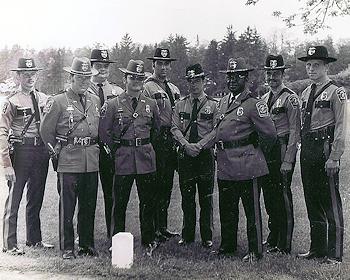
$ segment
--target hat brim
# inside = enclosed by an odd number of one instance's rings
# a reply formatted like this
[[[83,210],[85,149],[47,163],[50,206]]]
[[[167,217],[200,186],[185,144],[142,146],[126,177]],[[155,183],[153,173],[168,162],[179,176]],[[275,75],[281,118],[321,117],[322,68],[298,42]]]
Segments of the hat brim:
[[[197,74],[192,76],[187,76],[186,74],[185,79],[191,79],[199,77],[204,77],[207,75],[204,73],[199,73],[201,74]]]
[[[170,58],[156,57],[147,57],[147,59],[155,61],[157,60],[170,61],[175,61],[178,59]]]
[[[95,62],[108,63],[118,63],[115,61],[108,60],[94,59],[90,59],[91,62]]]
[[[309,60],[313,60],[315,59],[322,60],[328,63],[334,62],[338,60],[337,59],[332,57],[315,57],[306,56],[302,57],[299,57],[298,60],[305,62]]]
[[[10,69],[10,71],[22,72],[27,71],[38,71],[43,70],[43,68],[39,68],[35,67],[36,68],[22,68]]]
[[[135,72],[130,71],[125,68],[118,68],[119,70],[125,74],[137,75],[138,76],[144,76],[145,78],[146,74],[145,73],[141,73]]]
[[[253,71],[256,70],[252,68],[248,69],[246,67],[246,69],[230,70],[219,70],[219,73],[229,74],[232,73],[247,72]]]
[[[282,70],[291,68],[291,65],[285,65],[281,66],[271,67],[263,66],[257,70],[266,70],[264,71],[271,70]]]
[[[91,69],[91,72],[80,72],[72,70],[71,67],[63,67],[63,70],[69,73],[74,75],[85,76],[94,76],[98,74],[99,72],[95,69]]]

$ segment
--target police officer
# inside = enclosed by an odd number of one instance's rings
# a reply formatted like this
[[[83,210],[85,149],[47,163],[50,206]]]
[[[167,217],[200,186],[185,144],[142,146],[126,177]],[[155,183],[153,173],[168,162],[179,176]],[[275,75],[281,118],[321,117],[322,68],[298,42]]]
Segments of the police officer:
[[[268,226],[270,231],[267,240],[267,253],[273,253],[277,252],[289,254],[291,250],[291,243],[294,224],[292,195],[290,187],[295,164],[297,149],[297,145],[300,140],[300,103],[297,94],[292,91],[284,85],[283,80],[285,69],[290,68],[284,62],[282,55],[268,55],[263,69],[266,71],[266,80],[270,88],[269,92],[264,95],[260,98],[267,103],[270,114],[277,130],[278,140],[271,151],[265,155],[268,164],[269,174],[261,177],[260,183],[263,191],[265,205],[268,216]]]
[[[237,233],[239,214],[239,201],[241,197],[247,220],[248,253],[243,257],[243,261],[250,262],[259,260],[262,256],[262,249],[261,214],[257,178],[268,174],[268,168],[262,151],[260,147],[260,142],[264,142],[264,146],[269,147],[276,137],[276,130],[272,120],[269,115],[267,104],[261,100],[257,100],[248,89],[249,72],[253,70],[248,68],[243,58],[230,58],[227,70],[219,72],[227,74],[227,86],[231,93],[222,98],[219,105],[220,117],[216,126],[216,135],[214,139],[217,145],[217,171],[219,195],[219,204],[221,228],[221,244],[218,254],[233,254],[237,248]]]
[[[9,192],[5,204],[3,223],[3,251],[9,253],[17,255],[25,254],[23,250],[18,248],[17,239],[17,225],[18,211],[25,185],[27,185],[26,226],[26,245],[31,246],[49,248],[53,248],[53,245],[42,242],[40,215],[43,199],[48,168],[49,155],[40,136],[39,128],[42,117],[43,108],[48,97],[43,93],[36,90],[34,86],[37,79],[37,72],[43,68],[36,67],[34,60],[31,58],[20,58],[18,62],[18,67],[10,71],[17,71],[17,76],[19,83],[19,88],[14,92],[9,94],[4,102],[0,122],[0,148],[5,177],[9,188]]]
[[[126,68],[119,68],[124,74],[124,80],[126,91],[119,96],[106,102],[102,108],[100,126],[100,137],[103,142],[109,146],[115,156],[115,173],[113,191],[112,226],[112,235],[125,231],[125,216],[131,189],[135,179],[139,200],[139,213],[141,233],[141,242],[146,248],[147,254],[152,254],[152,252],[157,246],[155,239],[154,216],[154,207],[156,192],[155,180],[156,164],[155,152],[151,143],[151,139],[157,132],[159,128],[159,111],[155,100],[142,95],[143,83],[145,77],[143,60],[130,60]]]
[[[201,149],[208,141],[207,136],[214,128],[214,121],[218,116],[218,110],[217,101],[210,97],[204,93],[205,79],[205,75],[200,64],[194,64],[186,68],[186,78],[188,82],[190,94],[176,104],[173,116],[173,125],[171,130],[174,135],[175,140],[180,143],[179,154],[179,182],[182,198],[183,222],[182,238],[178,244],[187,244],[195,241],[196,213],[196,205],[195,201],[196,193],[196,187],[198,188],[200,211],[200,230],[203,247],[210,248],[212,244],[213,215],[212,200],[214,182],[214,162],[213,151],[211,148],[207,149]]]
[[[107,80],[110,73],[110,64],[115,62],[110,60],[108,50],[102,49],[93,49],[91,53],[91,57],[90,59],[92,68],[98,71],[98,74],[91,77],[91,87],[93,90],[99,97],[102,107],[106,100],[113,98],[122,93],[123,89],[116,85],[111,83]],[[113,160],[107,147],[100,144],[100,157],[99,161],[100,179],[102,187],[104,200],[106,225],[108,238],[110,237],[111,223],[112,197],[112,193],[113,177],[114,173],[113,168]]]
[[[79,245],[78,256],[93,256],[97,254],[94,247],[94,226],[98,181],[98,170],[99,148],[97,141],[99,120],[100,102],[98,97],[89,89],[91,76],[97,74],[97,70],[91,69],[90,60],[85,57],[74,57],[71,67],[62,68],[70,74],[70,87],[63,93],[55,96],[47,102],[45,115],[41,127],[41,132],[43,140],[47,146],[54,149],[58,156],[58,189],[60,197],[59,208],[59,227],[60,247],[63,259],[70,259],[75,258],[74,247],[74,238],[73,219],[77,198],[78,200],[78,225]]]
[[[158,105],[160,113],[160,121],[161,125],[159,137],[156,139],[154,147],[156,153],[157,171],[157,202],[155,219],[156,233],[159,242],[175,236],[179,234],[169,231],[167,225],[168,213],[168,209],[170,202],[173,185],[174,172],[177,166],[176,153],[174,142],[170,131],[172,114],[175,104],[180,97],[180,91],[174,84],[169,81],[168,76],[171,69],[171,62],[177,60],[170,57],[170,53],[169,49],[163,48],[156,48],[154,56],[147,59],[152,59],[153,75],[146,79],[144,85],[144,94],[148,97],[155,99]]]
[[[298,254],[300,258],[312,259],[325,257],[325,262],[336,265],[342,261],[344,228],[342,205],[339,190],[339,181],[340,159],[344,151],[345,133],[346,94],[343,88],[336,85],[328,76],[329,63],[336,61],[334,57],[329,57],[326,47],[322,46],[309,46],[306,56],[300,57],[299,60],[306,62],[306,72],[313,83],[303,91],[301,98],[302,107],[301,152],[301,172],[305,199],[310,226],[311,245],[309,252]]]

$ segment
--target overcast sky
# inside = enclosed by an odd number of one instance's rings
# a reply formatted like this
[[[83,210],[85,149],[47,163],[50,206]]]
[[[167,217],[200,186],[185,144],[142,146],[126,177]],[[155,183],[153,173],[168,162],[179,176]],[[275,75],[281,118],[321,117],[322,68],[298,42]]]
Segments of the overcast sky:
[[[266,38],[271,39],[274,33],[282,33],[289,39],[297,39],[301,41],[309,39],[324,38],[328,35],[333,36],[335,40],[350,38],[349,28],[350,24],[350,17],[333,19],[328,22],[332,29],[324,31],[313,37],[307,37],[298,29],[286,30],[282,22],[272,16],[273,10],[294,11],[298,10],[299,0],[263,0],[255,6],[244,6],[245,0],[120,0],[0,0],[1,6],[0,27],[0,48],[17,44],[25,48],[67,47],[74,48],[93,45],[98,42],[110,47],[120,40],[125,33],[129,33],[134,42],[145,43],[155,43],[167,38],[171,34],[178,34],[183,35],[193,44],[198,34],[201,43],[214,39],[221,40],[224,36],[228,25],[232,24],[235,31],[240,33],[249,25],[257,28],[258,32]]]

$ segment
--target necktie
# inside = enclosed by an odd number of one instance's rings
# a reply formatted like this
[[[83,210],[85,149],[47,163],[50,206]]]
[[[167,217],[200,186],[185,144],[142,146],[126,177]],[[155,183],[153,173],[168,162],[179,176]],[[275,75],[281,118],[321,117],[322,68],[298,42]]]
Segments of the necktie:
[[[85,110],[85,105],[86,107],[85,100],[85,95],[83,94],[79,94],[80,102],[82,105],[84,112]]]
[[[193,121],[190,129],[189,142],[192,143],[196,143],[198,140],[198,126],[197,121],[198,111],[197,113],[198,101],[199,101],[198,98],[194,98],[193,102],[193,106],[192,111],[191,118]]]
[[[135,112],[138,102],[136,97],[133,97],[132,100],[132,107]]]
[[[105,105],[104,104],[105,98],[104,100],[104,96],[103,87],[102,89],[103,85],[101,84],[97,84],[98,88],[98,93],[100,100],[101,106]]]
[[[165,86],[165,90],[169,97],[171,105],[173,108],[175,105],[175,103],[173,95],[167,81],[164,82]]]
[[[270,110],[273,104],[273,94],[271,90],[270,93],[267,103],[269,111]]]
[[[38,130],[39,133],[40,119],[40,113],[37,101],[34,94],[34,91],[31,91],[30,93],[33,106],[34,110],[35,118],[35,122],[37,126]]]
[[[233,102],[235,99],[235,98],[231,92],[230,95],[228,107],[230,107]]]
[[[312,84],[310,93],[306,108],[303,126],[301,132],[302,136],[304,136],[309,132],[311,125],[311,120],[313,105],[314,101],[314,97],[316,90],[316,84]]]

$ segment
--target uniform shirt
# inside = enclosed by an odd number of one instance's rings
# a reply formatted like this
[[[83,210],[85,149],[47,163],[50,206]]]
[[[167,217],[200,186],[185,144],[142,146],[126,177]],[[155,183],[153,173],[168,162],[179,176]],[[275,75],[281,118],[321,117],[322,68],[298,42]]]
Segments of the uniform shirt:
[[[173,109],[168,95],[166,92],[164,82],[158,80],[154,74],[146,80],[144,84],[144,94],[148,97],[156,99],[157,103],[160,113],[160,120],[161,126],[171,127]],[[172,83],[168,82],[168,85],[173,95],[175,103],[179,100],[180,96],[180,92],[178,88]]]
[[[114,139],[119,138],[124,129],[125,131],[121,138],[125,140],[134,140],[137,138],[145,139],[151,137],[151,133],[157,133],[160,125],[159,112],[156,101],[141,94],[138,97],[138,103],[135,111],[133,110],[131,97],[125,92],[113,99],[107,100],[101,110],[101,116],[99,133],[101,141],[105,143],[112,149],[114,148]],[[146,174],[156,171],[155,153],[151,143],[140,146],[125,146],[121,145],[115,152],[115,171],[117,175]]]
[[[314,101],[311,118],[310,131],[316,131],[333,125],[335,126],[334,135],[334,140],[332,144],[331,151],[329,158],[335,160],[339,160],[344,151],[345,146],[346,104],[347,97],[344,88],[336,86],[335,84],[331,84],[321,93],[320,93]],[[302,105],[302,120],[305,121],[305,113],[307,104],[311,90],[311,84],[302,93],[301,99]],[[320,89],[330,81],[328,78],[324,83],[317,86],[315,95],[318,94]]]
[[[300,101],[298,95],[286,87],[282,84],[275,94],[271,90],[260,98],[268,103],[271,94],[272,96],[273,94],[271,106],[269,111],[276,128],[278,136],[290,135],[289,136],[285,154],[283,161],[291,163],[295,161],[297,150],[297,144],[300,140],[301,115],[300,114]]]
[[[100,103],[99,98],[92,92],[86,92],[85,112],[80,101],[79,96],[70,89],[63,93],[49,99],[45,108],[45,114],[40,128],[42,138],[45,144],[50,143],[53,147],[57,143],[56,136],[61,135],[65,135],[85,114],[86,118],[78,124],[78,125],[67,138],[74,139],[89,137],[97,140],[98,134]],[[63,146],[59,155],[58,168],[58,172],[82,173],[89,172],[98,172],[99,148],[97,144],[86,146],[69,144]]]
[[[268,111],[267,104],[263,101],[255,99],[248,90],[244,90],[238,98],[229,105],[229,101],[230,95],[224,96],[220,101],[219,105],[220,119],[215,130],[213,141],[218,143],[220,141],[227,142],[246,139],[250,135],[255,132],[262,138],[268,142],[274,141],[277,135],[276,129]],[[230,180],[237,181],[248,180],[268,174],[268,167],[262,151],[259,147],[255,147],[252,144],[235,148],[217,149],[217,173],[218,179],[225,180]]]
[[[218,117],[219,112],[218,109],[218,102],[214,99],[210,97],[203,93],[198,97],[199,101],[197,104],[197,109],[200,109],[198,113],[196,121],[198,129],[198,135],[200,139],[199,144],[203,147],[208,143],[209,139],[207,139],[208,135],[212,131],[214,127],[215,121]],[[180,100],[175,106],[174,112],[172,120],[172,126],[171,131],[174,136],[174,139],[178,141],[182,146],[186,145],[189,140],[190,130],[189,128],[185,136],[183,134],[191,120],[192,116],[192,110],[194,102],[194,98],[190,95]],[[201,104],[205,104],[201,108],[200,108]]]
[[[104,100],[106,101],[119,95],[124,91],[123,89],[115,84],[111,83],[106,80],[106,81],[102,83],[102,87],[104,95]],[[95,92],[97,96],[99,96],[98,94],[99,90],[99,86],[95,82],[91,82],[91,84],[90,88]],[[103,105],[102,103],[101,106]]]
[[[2,164],[4,168],[12,166],[9,154],[8,143],[7,139],[11,129],[14,136],[20,136],[26,124],[30,118],[33,113],[34,115],[34,109],[30,93],[23,93],[20,86],[14,93],[10,93],[6,98],[3,104],[2,113],[0,121],[0,151],[2,159]],[[42,120],[42,113],[48,97],[42,92],[35,91],[35,97],[37,101],[40,113],[41,118]],[[39,137],[39,132],[35,123],[35,118],[34,118],[23,137]]]

